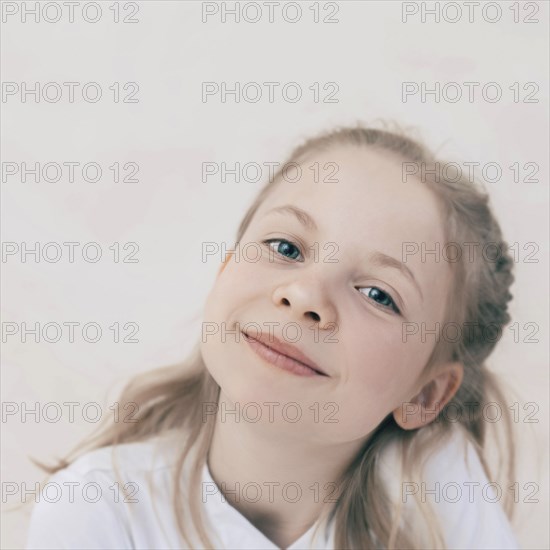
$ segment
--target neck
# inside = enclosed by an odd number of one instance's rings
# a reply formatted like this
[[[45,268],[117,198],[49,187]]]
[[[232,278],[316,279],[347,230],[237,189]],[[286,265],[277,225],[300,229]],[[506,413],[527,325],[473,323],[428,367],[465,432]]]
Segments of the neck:
[[[275,422],[251,422],[239,414],[221,414],[220,410],[235,410],[233,406],[221,391],[216,422],[208,457],[208,465],[213,479],[228,502],[277,545],[286,547],[302,536],[316,521],[324,510],[335,503],[340,493],[339,480],[364,443],[364,440],[333,444],[310,441],[305,433],[289,429],[289,425]]]

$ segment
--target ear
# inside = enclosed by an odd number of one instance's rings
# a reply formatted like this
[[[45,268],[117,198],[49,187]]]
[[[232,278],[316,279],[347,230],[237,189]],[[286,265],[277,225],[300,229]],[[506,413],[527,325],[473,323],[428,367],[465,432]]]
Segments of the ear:
[[[443,408],[452,398],[459,388],[462,382],[464,369],[462,363],[454,362],[446,365],[438,370],[422,388],[420,392],[409,401],[402,404],[392,412],[395,420],[400,427],[406,430],[416,429],[430,423],[436,418]]]

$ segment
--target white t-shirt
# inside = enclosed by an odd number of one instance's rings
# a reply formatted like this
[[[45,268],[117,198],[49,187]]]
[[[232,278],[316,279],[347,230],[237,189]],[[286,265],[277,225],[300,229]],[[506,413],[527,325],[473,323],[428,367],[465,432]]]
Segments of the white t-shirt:
[[[117,476],[111,458],[112,446],[86,453],[66,468],[51,476],[33,509],[26,549],[170,549],[185,548],[180,541],[173,510],[172,495],[173,474],[178,452],[169,433],[144,442],[119,445],[116,454],[116,464],[121,477]],[[473,549],[520,549],[499,502],[489,502],[495,499],[476,453],[471,445],[458,431],[446,445],[429,459],[426,469],[426,499],[433,498],[434,509],[443,527],[448,548]],[[234,549],[275,550],[279,548],[222,497],[205,464],[202,471],[202,509],[208,534],[216,548]],[[313,539],[315,524],[290,546],[287,550],[334,549],[334,522],[321,525]],[[390,448],[381,461],[384,475],[390,485],[397,477],[391,474],[397,471],[395,450]],[[190,526],[191,539],[196,548],[203,548],[195,530]],[[428,490],[434,490],[436,481],[440,484],[438,504]],[[462,489],[462,497],[456,502],[456,484]],[[408,498],[415,488],[411,485],[403,494]],[[398,482],[394,481],[393,490],[398,490]],[[184,465],[184,477],[188,471]]]

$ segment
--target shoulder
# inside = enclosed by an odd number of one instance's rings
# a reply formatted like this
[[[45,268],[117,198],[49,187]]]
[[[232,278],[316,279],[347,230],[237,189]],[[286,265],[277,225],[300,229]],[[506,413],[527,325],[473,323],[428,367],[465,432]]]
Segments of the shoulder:
[[[85,548],[133,548],[133,543],[136,517],[148,517],[151,508],[150,495],[152,485],[162,491],[170,484],[170,477],[178,457],[178,445],[172,434],[150,438],[145,441],[105,447],[88,452],[79,457],[68,466],[49,477],[38,495],[32,512],[27,541],[27,549],[42,548],[70,549]]]
[[[419,474],[410,479],[406,479],[401,468],[400,445],[393,442],[384,452],[380,463],[381,473],[391,494],[407,508],[416,503],[429,509],[428,514],[435,513],[448,547],[486,549],[490,548],[511,549],[518,549],[519,545],[502,506],[507,488],[493,481],[488,479],[474,444],[469,440],[462,427],[454,426],[448,438],[444,439],[439,447],[426,458]],[[401,478],[395,474],[401,472]]]
[[[115,475],[117,470],[128,475],[141,475],[152,472],[173,467],[177,460],[178,441],[175,432],[170,432],[159,436],[152,437],[142,441],[109,446],[90,451],[80,456],[67,467],[69,471],[83,476],[98,475]]]

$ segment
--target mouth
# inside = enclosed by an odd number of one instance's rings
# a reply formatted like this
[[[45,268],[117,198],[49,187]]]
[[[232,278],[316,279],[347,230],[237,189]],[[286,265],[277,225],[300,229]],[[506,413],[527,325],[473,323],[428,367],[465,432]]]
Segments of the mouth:
[[[298,351],[288,344],[284,344],[276,339],[268,339],[263,336],[261,340],[253,337],[242,331],[244,338],[254,352],[263,359],[273,365],[293,374],[301,376],[321,376],[328,377],[328,375],[322,371],[302,354]],[[299,355],[299,359],[294,356]],[[304,357],[307,362],[302,360]]]

